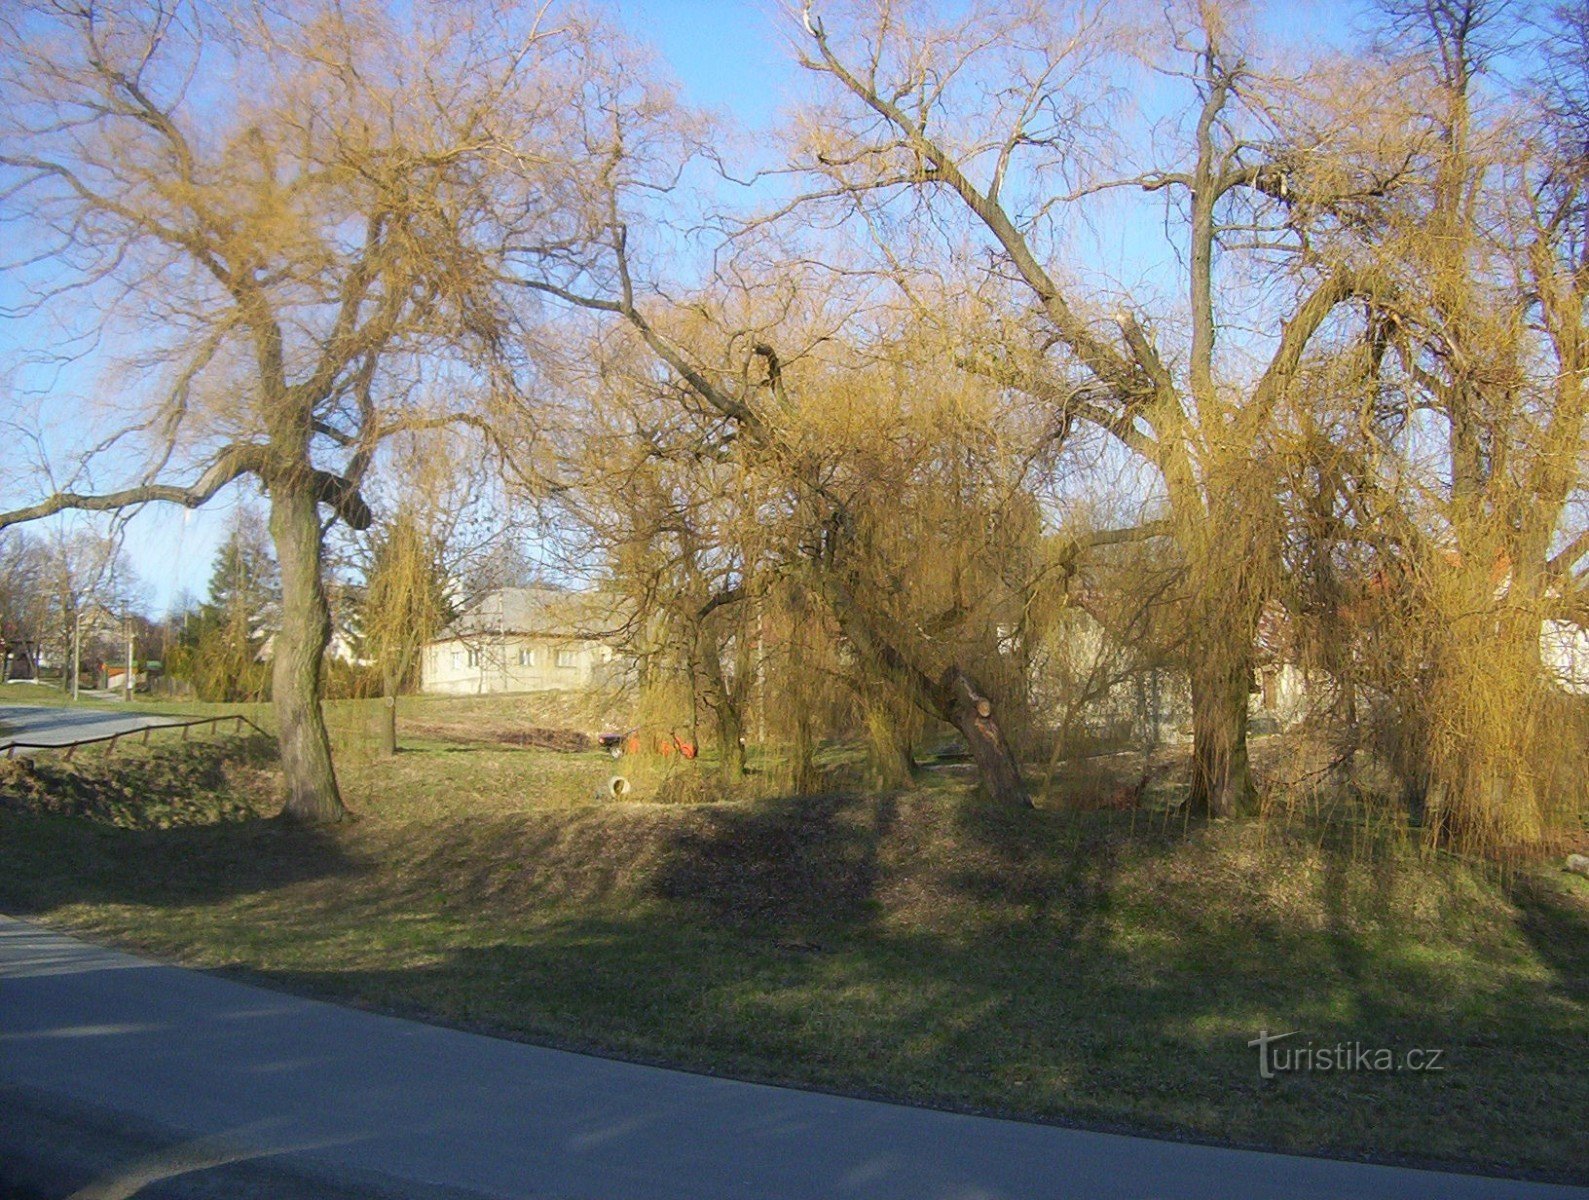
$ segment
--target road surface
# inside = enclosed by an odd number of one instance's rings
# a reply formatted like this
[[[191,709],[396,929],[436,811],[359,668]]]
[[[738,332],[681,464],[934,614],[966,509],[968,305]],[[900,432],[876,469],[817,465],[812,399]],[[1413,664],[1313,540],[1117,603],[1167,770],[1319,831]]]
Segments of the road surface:
[[[80,740],[137,732],[144,729],[183,723],[187,718],[134,713],[124,714],[99,710],[38,705],[0,705],[0,751],[15,743],[51,745],[64,745]]]
[[[590,1200],[1031,1200],[1075,1198],[1414,1200],[1589,1200],[1585,1189],[1209,1147],[959,1115],[693,1075],[494,1039],[306,1000],[114,952],[0,916],[0,1183],[29,1196],[130,1197],[551,1197]]]

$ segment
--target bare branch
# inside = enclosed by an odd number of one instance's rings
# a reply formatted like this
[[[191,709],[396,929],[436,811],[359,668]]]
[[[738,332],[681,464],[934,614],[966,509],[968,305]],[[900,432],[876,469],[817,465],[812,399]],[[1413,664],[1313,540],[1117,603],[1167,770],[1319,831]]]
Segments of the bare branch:
[[[0,528],[43,518],[68,510],[91,511],[111,511],[149,502],[166,502],[194,508],[204,504],[226,485],[244,474],[262,475],[269,469],[269,448],[255,443],[228,446],[194,484],[186,486],[152,483],[94,496],[61,491],[36,504],[0,514]]]

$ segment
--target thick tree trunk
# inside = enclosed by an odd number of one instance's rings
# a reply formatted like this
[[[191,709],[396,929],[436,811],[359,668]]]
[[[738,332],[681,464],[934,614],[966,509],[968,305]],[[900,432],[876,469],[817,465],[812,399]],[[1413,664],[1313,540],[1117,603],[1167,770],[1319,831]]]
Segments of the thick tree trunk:
[[[720,760],[720,769],[725,781],[736,782],[744,776],[743,720],[738,699],[723,672],[721,643],[715,631],[704,625],[698,637],[697,646],[700,669],[706,685],[707,703],[712,710]]]
[[[888,697],[880,685],[874,685],[866,689],[870,696],[865,702],[865,720],[871,783],[881,790],[891,790],[910,786],[915,773],[915,764],[910,733],[898,710],[899,704]]]
[[[279,562],[282,593],[281,623],[273,647],[273,703],[277,721],[281,760],[287,795],[282,817],[313,823],[338,822],[347,815],[339,793],[320,698],[323,657],[331,635],[330,615],[322,581],[322,537],[316,495],[309,483],[282,480],[271,487],[269,523]]]
[[[1190,664],[1194,738],[1191,804],[1194,813],[1220,818],[1248,815],[1255,806],[1256,794],[1251,774],[1247,743],[1248,700],[1252,665],[1250,642],[1244,653],[1241,647],[1228,647],[1199,653]]]
[[[947,711],[943,714],[964,737],[978,771],[980,783],[990,799],[997,803],[1026,808],[1032,807],[1017,761],[998,723],[992,703],[962,670],[952,667],[945,673],[942,684],[948,699]]]
[[[1541,723],[1548,694],[1539,641],[1541,595],[1527,592],[1528,579],[1515,580],[1499,612],[1465,633],[1454,626],[1447,631],[1451,641],[1443,649],[1445,663],[1436,680],[1428,751],[1428,785],[1423,803],[1412,811],[1430,845],[1448,842],[1463,850],[1499,857],[1532,850],[1548,838],[1553,819],[1574,812],[1578,805],[1552,800],[1565,763],[1574,779],[1581,777],[1577,754],[1563,743],[1568,730],[1561,721]],[[1472,584],[1477,609],[1483,589],[1496,587],[1486,574]]]

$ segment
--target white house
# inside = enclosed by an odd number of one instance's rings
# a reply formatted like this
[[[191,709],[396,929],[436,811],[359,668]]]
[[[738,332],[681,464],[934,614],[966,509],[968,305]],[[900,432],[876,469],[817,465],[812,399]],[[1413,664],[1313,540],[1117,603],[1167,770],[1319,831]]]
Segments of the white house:
[[[613,644],[622,622],[619,603],[598,593],[566,591],[548,587],[502,588],[481,597],[424,649],[421,664],[421,691],[436,694],[476,694],[548,690],[583,690],[615,681],[627,664]]]

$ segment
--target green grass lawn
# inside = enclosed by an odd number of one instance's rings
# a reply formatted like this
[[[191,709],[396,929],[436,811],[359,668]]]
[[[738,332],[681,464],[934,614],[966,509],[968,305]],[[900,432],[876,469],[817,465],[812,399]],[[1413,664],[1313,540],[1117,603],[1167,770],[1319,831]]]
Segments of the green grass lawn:
[[[901,794],[749,799],[691,806],[645,802],[660,790],[660,767],[643,768],[637,804],[593,799],[615,766],[607,758],[425,740],[390,761],[375,756],[370,704],[331,706],[345,788],[361,819],[343,828],[305,831],[262,819],[273,769],[263,740],[221,738],[83,753],[67,772],[40,755],[37,776],[8,776],[3,791],[64,797],[0,813],[0,907],[53,925],[294,990],[524,1038],[732,1074],[968,1109],[1259,1146],[1586,1178],[1589,1137],[1589,885],[1548,870],[1507,876],[1385,842],[1371,848],[1319,825],[1207,824],[1046,804],[1033,813],[992,811],[951,774]],[[1294,1072],[1261,1080],[1249,1041],[1261,1031],[1301,1031],[1292,1043],[1442,1050],[1442,1072]],[[405,704],[406,717],[448,711]]]

